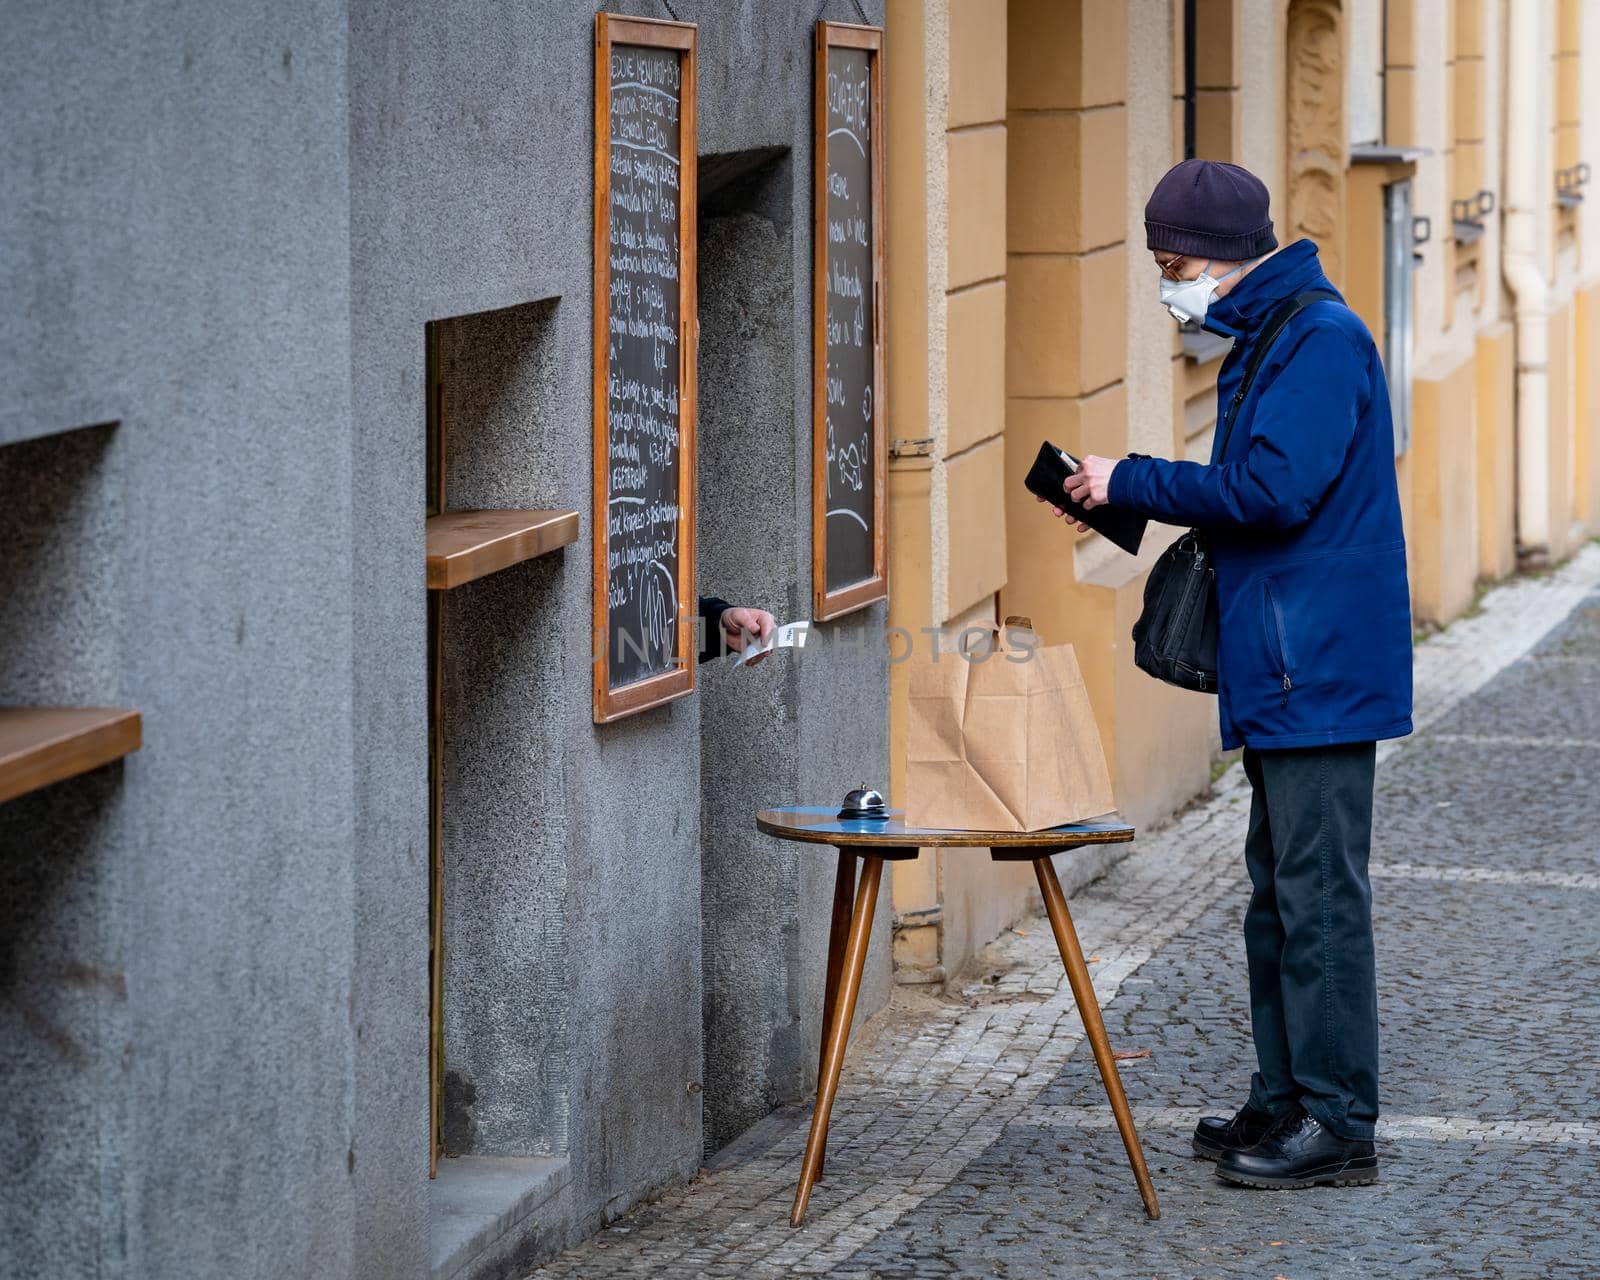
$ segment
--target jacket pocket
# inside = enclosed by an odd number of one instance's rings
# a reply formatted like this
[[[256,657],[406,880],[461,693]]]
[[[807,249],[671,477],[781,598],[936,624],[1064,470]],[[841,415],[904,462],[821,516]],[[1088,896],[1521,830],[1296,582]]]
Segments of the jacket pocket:
[[[1264,618],[1270,645],[1275,639],[1273,656],[1281,679],[1282,705],[1286,707],[1293,687],[1293,662],[1282,608],[1270,578],[1262,578]]]

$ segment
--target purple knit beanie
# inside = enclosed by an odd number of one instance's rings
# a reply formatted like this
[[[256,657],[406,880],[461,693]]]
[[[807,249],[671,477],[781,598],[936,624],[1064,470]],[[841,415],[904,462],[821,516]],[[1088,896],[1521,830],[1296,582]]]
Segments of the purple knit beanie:
[[[1195,158],[1178,163],[1159,180],[1144,210],[1148,249],[1224,261],[1241,261],[1257,257],[1278,247],[1269,213],[1269,193],[1262,181],[1238,165]]]

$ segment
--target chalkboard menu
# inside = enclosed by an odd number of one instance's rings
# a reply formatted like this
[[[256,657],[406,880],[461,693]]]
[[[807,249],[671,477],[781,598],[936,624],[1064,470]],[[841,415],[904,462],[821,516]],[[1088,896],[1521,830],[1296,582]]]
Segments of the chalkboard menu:
[[[607,722],[685,695],[693,689],[697,607],[694,597],[695,119],[696,27],[686,24],[600,15],[596,18],[594,321],[594,720]]]
[[[819,21],[816,30],[814,272],[813,291],[813,541],[814,617],[821,619],[836,617],[887,597],[885,518],[886,423],[884,397],[883,195],[881,29]]]

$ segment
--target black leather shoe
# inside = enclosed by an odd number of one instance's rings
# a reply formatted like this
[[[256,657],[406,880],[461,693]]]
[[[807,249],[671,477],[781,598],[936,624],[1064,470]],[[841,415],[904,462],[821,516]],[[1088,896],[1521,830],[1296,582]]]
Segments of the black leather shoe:
[[[1276,1122],[1262,1140],[1248,1149],[1227,1151],[1217,1160],[1218,1177],[1241,1186],[1270,1189],[1302,1189],[1321,1185],[1342,1186],[1367,1185],[1378,1181],[1378,1164],[1372,1141],[1356,1141],[1339,1138],[1303,1110],[1296,1109]]]
[[[1200,1118],[1193,1135],[1192,1146],[1196,1155],[1214,1161],[1220,1158],[1225,1152],[1246,1149],[1261,1140],[1270,1128],[1273,1118],[1272,1113],[1259,1110],[1248,1103],[1231,1118],[1208,1116]]]

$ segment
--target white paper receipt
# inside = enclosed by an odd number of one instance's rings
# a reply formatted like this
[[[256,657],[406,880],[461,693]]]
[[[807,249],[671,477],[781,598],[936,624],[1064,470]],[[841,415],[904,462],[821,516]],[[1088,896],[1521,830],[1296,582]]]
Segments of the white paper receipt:
[[[735,665],[745,665],[760,656],[779,648],[804,648],[811,624],[811,620],[801,620],[784,624],[776,628],[764,641],[754,642],[746,649],[735,656]]]

